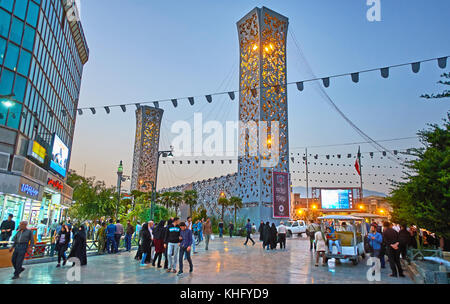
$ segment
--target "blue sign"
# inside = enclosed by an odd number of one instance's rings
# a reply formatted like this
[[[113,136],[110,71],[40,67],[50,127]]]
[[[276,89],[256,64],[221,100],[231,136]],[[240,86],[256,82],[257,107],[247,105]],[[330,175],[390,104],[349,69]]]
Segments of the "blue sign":
[[[22,192],[27,194],[33,197],[38,196],[39,192],[37,189],[27,184],[22,184],[20,189],[21,191]]]

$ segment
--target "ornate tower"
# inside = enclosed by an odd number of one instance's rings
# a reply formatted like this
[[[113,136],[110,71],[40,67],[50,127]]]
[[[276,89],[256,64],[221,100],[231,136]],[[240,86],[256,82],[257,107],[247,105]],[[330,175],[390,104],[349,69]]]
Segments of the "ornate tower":
[[[289,172],[288,141],[288,116],[286,82],[286,43],[288,24],[287,18],[265,7],[253,9],[237,23],[240,48],[240,99],[239,103],[240,135],[240,148],[238,170],[238,180],[239,194],[245,204],[241,214],[255,221],[272,219],[272,172]],[[256,149],[256,153],[250,153],[251,148]],[[269,149],[271,153],[266,153]]]
[[[140,189],[139,180],[155,182],[156,178],[158,162],[158,155],[160,131],[160,127],[163,114],[164,111],[162,109],[146,106],[140,106],[136,111],[136,132],[131,183],[131,190],[147,191],[151,191],[150,187],[148,187],[144,190]]]

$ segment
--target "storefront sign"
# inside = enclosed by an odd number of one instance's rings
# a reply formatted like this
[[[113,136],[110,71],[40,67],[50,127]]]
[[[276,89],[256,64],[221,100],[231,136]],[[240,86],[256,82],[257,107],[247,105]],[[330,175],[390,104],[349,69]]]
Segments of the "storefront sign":
[[[290,199],[289,186],[289,174],[280,172],[273,172],[272,177],[272,182],[273,204],[273,218],[290,218],[290,204],[289,197]]]
[[[37,197],[39,194],[39,190],[27,184],[21,184],[20,191],[29,195],[33,197]]]
[[[43,164],[45,160],[45,157],[47,153],[46,149],[43,147],[38,143],[35,141],[31,140],[29,141],[28,150],[28,156],[29,156],[36,160],[40,163]]]
[[[57,180],[54,180],[50,178],[48,178],[48,180],[47,184],[50,185],[55,188],[59,190],[62,190],[63,188],[63,184]]]

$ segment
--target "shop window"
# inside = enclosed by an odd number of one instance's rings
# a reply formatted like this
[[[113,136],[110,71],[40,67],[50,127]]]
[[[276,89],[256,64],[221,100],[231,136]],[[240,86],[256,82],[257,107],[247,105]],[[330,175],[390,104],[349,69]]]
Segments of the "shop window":
[[[26,20],[27,22],[28,23],[34,27],[36,27],[37,23],[39,10],[39,6],[30,1],[28,11]]]
[[[14,76],[14,73],[5,69],[4,69],[1,76],[0,81],[0,95],[7,95],[11,93],[12,92],[12,88]]]
[[[21,43],[24,26],[24,22],[23,22],[16,18],[13,18],[11,29],[10,38],[10,40],[18,44],[19,46]]]
[[[31,53],[22,49],[19,60],[17,71],[22,74],[28,76],[29,69],[30,65],[31,57]]]
[[[28,0],[16,0],[16,2],[14,10],[14,15],[22,19],[23,20],[25,20],[25,16],[27,7]]]
[[[14,1],[10,0],[0,0],[0,7],[1,7],[12,13],[13,5]]]
[[[2,10],[0,10],[0,35],[5,36],[3,37],[8,37],[9,28],[11,20],[11,15],[6,12]],[[3,0],[0,0],[1,1]]]
[[[18,58],[19,52],[19,47],[18,47],[13,44],[9,43],[8,46],[5,59],[5,66],[10,69],[15,71],[17,67]]]
[[[16,78],[13,93],[14,91],[15,97],[15,99],[21,102],[23,102],[24,97],[25,93],[26,83],[26,78],[23,77],[19,75],[16,75]]]

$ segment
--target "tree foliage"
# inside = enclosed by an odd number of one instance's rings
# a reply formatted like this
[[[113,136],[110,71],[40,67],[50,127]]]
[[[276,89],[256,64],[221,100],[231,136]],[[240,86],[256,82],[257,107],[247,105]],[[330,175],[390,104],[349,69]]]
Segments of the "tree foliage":
[[[425,94],[421,95],[422,98],[429,99],[437,99],[446,98],[450,97],[450,90],[445,90],[441,93],[437,94],[433,94],[429,95],[430,94]],[[450,73],[444,73],[440,76],[444,79],[439,81],[436,83],[443,85],[450,85]]]
[[[230,206],[232,206],[234,211],[234,225],[236,225],[237,213],[237,211],[244,207],[243,206],[242,198],[234,196],[230,198]]]
[[[420,227],[436,233],[438,237],[450,238],[450,127],[450,113],[449,111],[442,127],[437,124],[429,124],[429,128],[418,132],[420,140],[424,147],[411,150],[416,159],[406,162],[405,166],[408,170],[404,181],[395,184],[395,189],[392,191],[390,199],[393,209],[393,220],[397,222],[408,224],[414,224]]]

